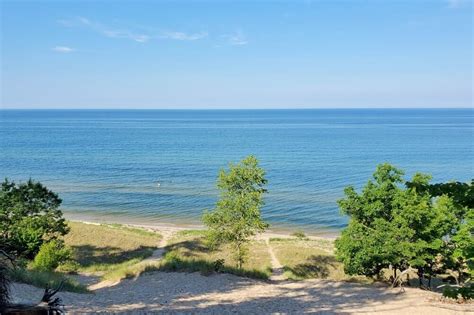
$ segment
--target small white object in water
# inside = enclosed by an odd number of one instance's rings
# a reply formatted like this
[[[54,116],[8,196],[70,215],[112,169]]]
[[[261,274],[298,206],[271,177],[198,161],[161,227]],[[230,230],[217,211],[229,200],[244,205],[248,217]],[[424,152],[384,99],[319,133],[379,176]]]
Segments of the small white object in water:
[[[161,185],[158,181],[157,186],[158,189]]]

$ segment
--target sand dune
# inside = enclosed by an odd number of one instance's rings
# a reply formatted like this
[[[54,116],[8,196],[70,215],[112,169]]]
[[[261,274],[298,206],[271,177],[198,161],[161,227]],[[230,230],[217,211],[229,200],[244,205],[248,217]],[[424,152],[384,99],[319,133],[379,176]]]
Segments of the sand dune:
[[[197,273],[176,273],[154,272],[143,275],[136,279],[128,279],[115,286],[96,290],[94,294],[78,294],[65,292],[60,294],[68,312],[128,312],[137,313],[153,311],[172,313],[184,313],[223,314],[232,313],[255,314],[282,313],[318,313],[327,314],[350,313],[417,314],[474,314],[474,304],[462,305],[442,303],[438,301],[439,295],[414,288],[407,288],[403,294],[397,289],[391,289],[381,286],[368,285],[320,280],[268,282],[258,281],[225,274],[203,276]],[[40,289],[25,284],[15,284],[11,290],[17,302],[39,301],[42,293]]]

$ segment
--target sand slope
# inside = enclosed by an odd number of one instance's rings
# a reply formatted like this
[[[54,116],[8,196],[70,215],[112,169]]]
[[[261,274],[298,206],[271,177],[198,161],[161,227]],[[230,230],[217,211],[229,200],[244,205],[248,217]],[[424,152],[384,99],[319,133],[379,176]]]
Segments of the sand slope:
[[[68,312],[96,312],[100,311],[119,312],[130,312],[157,311],[169,313],[200,313],[223,314],[238,313],[249,314],[288,313],[317,313],[326,314],[349,313],[416,314],[474,314],[474,304],[462,305],[440,303],[435,300],[439,295],[414,288],[407,288],[404,294],[397,289],[389,289],[379,286],[371,286],[349,283],[320,280],[268,282],[259,281],[223,274],[208,276],[203,276],[197,273],[176,273],[152,272],[135,279],[124,280],[116,286],[96,290],[94,294],[60,293]],[[43,293],[40,289],[25,284],[14,284],[12,292],[17,302],[38,301]]]

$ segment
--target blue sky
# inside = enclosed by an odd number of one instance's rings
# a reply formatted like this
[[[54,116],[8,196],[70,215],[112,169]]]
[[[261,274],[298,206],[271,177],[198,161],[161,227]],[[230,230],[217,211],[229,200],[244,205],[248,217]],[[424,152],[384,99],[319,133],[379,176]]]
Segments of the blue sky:
[[[32,1],[1,1],[1,107],[6,108],[342,108],[367,107],[472,107],[473,97],[472,83],[473,65],[472,19],[473,5],[470,0],[408,1],[353,1],[206,1],[128,1]]]

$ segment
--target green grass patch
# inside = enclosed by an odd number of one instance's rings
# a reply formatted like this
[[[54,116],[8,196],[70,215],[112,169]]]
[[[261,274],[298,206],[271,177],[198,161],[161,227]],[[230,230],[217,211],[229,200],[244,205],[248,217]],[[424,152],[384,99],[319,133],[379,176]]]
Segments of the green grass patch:
[[[324,240],[279,239],[271,239],[270,243],[277,258],[284,267],[284,274],[289,279],[295,280],[312,279],[316,278],[321,279],[328,279],[338,281],[348,281],[365,282],[370,281],[365,277],[352,277],[345,274],[343,270],[343,265],[335,259],[333,252],[333,246],[330,241]]]
[[[272,270],[269,267],[263,270],[259,269],[251,269],[245,267],[241,269],[224,264],[222,265],[216,261],[211,261],[203,259],[184,258],[175,251],[172,251],[167,253],[159,266],[158,270],[165,271],[195,272],[199,272],[204,275],[209,275],[216,272],[227,273],[250,278],[267,280]]]
[[[132,264],[151,256],[153,252],[157,247],[161,239],[161,235],[157,233],[137,228],[131,228],[116,224],[110,225],[100,225],[88,224],[77,222],[67,222],[71,230],[64,238],[66,245],[70,246],[73,250],[73,259],[79,263],[79,271],[96,273],[99,272],[109,272],[116,268],[122,268],[124,264]]]
[[[23,268],[16,268],[9,271],[12,280],[18,282],[29,284],[41,288],[45,288],[48,286],[51,288],[57,288],[63,282],[63,291],[67,291],[79,293],[84,293],[88,292],[87,288],[75,280],[67,276],[62,273],[45,271],[40,271]]]
[[[107,272],[101,278],[105,280],[118,281],[124,279],[137,277],[145,272],[156,271],[160,269],[161,262],[146,262],[134,260],[135,261],[128,261],[119,265]]]
[[[247,259],[242,269],[235,268],[237,264],[233,256],[231,248],[225,245],[215,250],[211,250],[207,245],[205,239],[205,231],[199,230],[178,232],[176,236],[170,240],[166,250],[166,254],[160,267],[161,270],[170,271],[176,271],[199,272],[203,274],[209,274],[215,272],[220,272],[261,279],[268,279],[271,274],[271,259],[267,249],[266,244],[262,241],[252,241],[249,245],[249,251]]]

